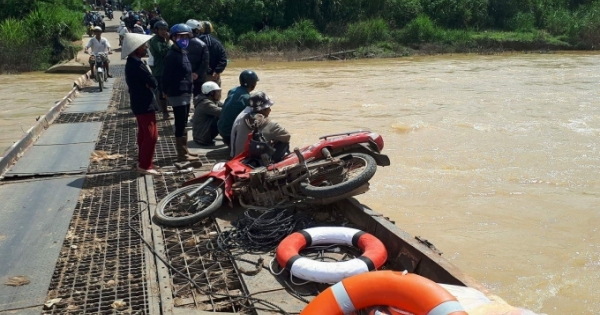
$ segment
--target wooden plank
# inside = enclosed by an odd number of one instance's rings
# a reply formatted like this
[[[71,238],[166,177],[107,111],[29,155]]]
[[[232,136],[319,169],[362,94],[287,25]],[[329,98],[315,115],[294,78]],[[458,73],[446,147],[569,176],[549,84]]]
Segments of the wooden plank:
[[[161,315],[160,304],[160,294],[155,257],[148,247],[144,246],[144,250],[146,270],[146,279],[148,291],[148,295],[149,315]],[[144,240],[150,244],[154,243],[152,235],[152,225],[148,211],[145,211],[139,215],[142,223],[142,233]],[[138,192],[139,200],[145,202],[138,202],[140,211],[148,206],[148,191],[146,187],[146,181],[144,177],[138,177]]]
[[[256,275],[248,275],[240,272],[243,281],[248,291],[253,297],[266,300],[279,306],[289,313],[299,313],[306,307],[306,303],[302,302],[291,295],[286,291],[282,276],[274,276],[268,269],[263,267]],[[219,212],[219,215],[215,219],[221,231],[232,228],[231,222],[236,220],[245,210],[239,206]],[[271,254],[259,255],[246,253],[240,257],[244,259],[255,262],[262,258],[264,266],[268,266],[270,260],[275,257]],[[235,260],[236,268],[240,271],[245,271],[251,274],[257,269],[256,265],[240,260]],[[261,310],[257,310],[257,315],[266,315],[277,314],[274,312]],[[303,291],[302,287],[295,287],[296,290]],[[308,300],[312,300],[313,297],[304,297]]]
[[[158,282],[160,294],[160,303],[162,311],[162,315],[170,315],[174,314],[174,308],[172,288],[168,267],[157,258],[155,261],[158,278]],[[162,236],[162,229],[159,225],[152,224],[152,237],[155,251],[163,258],[165,258],[165,249],[164,240]],[[146,186],[148,197],[149,217],[152,218],[156,210],[157,203],[152,176],[146,176]]]

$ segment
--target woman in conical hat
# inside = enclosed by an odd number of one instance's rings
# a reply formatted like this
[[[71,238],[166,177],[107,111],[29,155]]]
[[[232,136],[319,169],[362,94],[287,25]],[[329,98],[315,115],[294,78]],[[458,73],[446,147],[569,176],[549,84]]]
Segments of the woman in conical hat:
[[[127,33],[124,37],[121,55],[122,59],[127,58],[125,69],[125,77],[127,85],[129,89],[130,101],[130,107],[136,118],[138,125],[138,134],[137,138],[138,150],[138,162],[137,169],[139,173],[150,175],[160,175],[156,168],[152,163],[155,148],[158,137],[155,112],[156,108],[155,102],[154,91],[157,87],[157,83],[147,67],[140,58],[146,57],[147,43],[153,36],[131,33]]]

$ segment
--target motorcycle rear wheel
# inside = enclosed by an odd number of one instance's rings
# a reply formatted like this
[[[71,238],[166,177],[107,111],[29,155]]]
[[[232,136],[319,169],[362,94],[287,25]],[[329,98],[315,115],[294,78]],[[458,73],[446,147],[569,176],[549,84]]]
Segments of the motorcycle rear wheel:
[[[199,183],[177,189],[169,194],[158,203],[154,218],[155,222],[162,225],[172,227],[178,227],[191,225],[198,222],[207,217],[220,208],[223,202],[223,189],[220,187],[215,187],[211,185],[206,186],[194,196],[190,198],[186,194],[196,189],[203,183]]]
[[[303,193],[309,197],[318,198],[328,198],[342,195],[352,192],[368,182],[375,174],[377,167],[376,161],[370,155],[362,153],[352,153],[350,159],[344,159],[343,165],[337,165],[331,166],[321,169],[318,173],[311,175],[309,182],[303,182],[300,186]]]

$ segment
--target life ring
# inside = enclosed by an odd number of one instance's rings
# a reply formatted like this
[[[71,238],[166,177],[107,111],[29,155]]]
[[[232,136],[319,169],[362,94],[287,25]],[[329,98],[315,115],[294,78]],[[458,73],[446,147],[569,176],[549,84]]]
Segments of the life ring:
[[[316,227],[295,232],[284,239],[279,245],[276,252],[276,258],[279,265],[288,269],[296,277],[306,280],[323,283],[335,283],[351,276],[377,269],[383,265],[387,259],[387,252],[382,242],[372,235],[356,229],[343,227]],[[338,262],[320,262],[299,256],[299,251],[310,246],[324,244],[341,244],[360,248],[364,252],[361,256],[348,261]]]
[[[468,315],[454,296],[438,284],[426,278],[417,275],[391,271],[377,271],[358,275],[345,279],[330,287],[318,295],[314,300],[310,302],[300,315],[320,315],[324,314],[335,315],[350,314],[357,310],[379,305],[387,305],[415,315]]]

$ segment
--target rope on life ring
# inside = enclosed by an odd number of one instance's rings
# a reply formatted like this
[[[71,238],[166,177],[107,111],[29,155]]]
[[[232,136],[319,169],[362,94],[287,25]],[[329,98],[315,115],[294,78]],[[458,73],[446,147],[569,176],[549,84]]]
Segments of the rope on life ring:
[[[323,283],[335,283],[354,275],[371,271],[381,267],[387,259],[387,252],[382,242],[374,236],[357,229],[342,227],[316,227],[295,232],[284,239],[279,245],[276,252],[276,258],[279,265],[288,269],[293,276],[306,280]],[[298,254],[303,248],[324,244],[335,244],[352,246],[360,248],[363,252],[361,256],[348,261],[336,262],[321,262],[302,257]]]
[[[377,271],[358,275],[342,280],[321,293],[307,305],[300,315],[338,315],[351,314],[357,310],[380,305],[390,306],[415,315],[468,315],[454,296],[438,284],[428,279],[415,274],[406,274],[401,272],[387,271]]]

